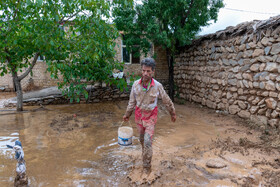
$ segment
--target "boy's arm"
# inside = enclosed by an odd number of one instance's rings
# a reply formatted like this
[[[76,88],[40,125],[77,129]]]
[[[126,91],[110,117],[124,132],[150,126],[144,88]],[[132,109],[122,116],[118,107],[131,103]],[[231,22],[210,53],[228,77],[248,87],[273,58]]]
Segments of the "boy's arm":
[[[136,98],[134,92],[135,94],[135,83],[134,83],[131,90],[130,95],[129,102],[124,116],[123,117],[124,120],[127,121],[131,115],[133,111],[136,104]]]
[[[172,101],[165,91],[162,85],[159,85],[159,92],[162,99],[163,103],[169,112],[172,118],[172,121],[175,122],[176,120],[176,116],[175,109],[174,105]]]

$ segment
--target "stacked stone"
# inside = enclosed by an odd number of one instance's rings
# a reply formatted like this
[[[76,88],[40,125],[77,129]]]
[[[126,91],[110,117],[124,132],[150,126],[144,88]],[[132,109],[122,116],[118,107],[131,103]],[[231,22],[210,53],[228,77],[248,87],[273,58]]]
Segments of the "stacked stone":
[[[129,97],[131,87],[129,85],[127,92],[125,89],[122,93],[117,87],[113,86],[107,86],[107,85],[103,83],[102,85],[95,85],[92,90],[88,102],[92,102],[96,103],[106,101],[125,100],[127,100]],[[83,97],[82,101],[86,101]]]
[[[175,82],[178,87],[178,94],[182,98],[200,103],[214,109],[226,111],[232,114],[236,114],[243,118],[248,118],[257,122],[261,122],[273,126],[279,126],[280,108],[280,26],[273,28],[267,28],[255,33],[244,33],[243,35],[226,37],[222,39],[203,40],[199,45],[193,45],[186,48],[184,52],[177,56],[174,71],[174,76]]]
[[[131,87],[130,85],[127,85],[127,90],[122,90],[124,91],[119,90],[116,86],[109,86],[104,83],[100,84],[101,83],[96,83],[95,85],[86,87],[89,94],[88,100],[83,96],[80,97],[80,102],[78,103],[96,103],[110,101],[126,100],[129,99],[129,98]],[[42,105],[57,104],[69,104],[70,100],[63,95],[61,91],[54,91],[52,90],[47,96],[38,94],[38,96],[37,97],[35,93],[32,97],[25,98],[23,101],[23,105],[26,106]],[[3,106],[6,107],[15,107],[16,105],[16,98],[12,98],[4,103]],[[76,102],[75,100],[74,103]]]

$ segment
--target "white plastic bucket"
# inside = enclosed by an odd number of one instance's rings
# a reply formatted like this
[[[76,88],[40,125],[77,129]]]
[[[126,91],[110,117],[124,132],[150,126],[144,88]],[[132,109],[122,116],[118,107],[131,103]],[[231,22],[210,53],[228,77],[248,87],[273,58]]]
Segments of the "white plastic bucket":
[[[118,128],[118,144],[122,146],[127,146],[132,144],[133,128],[129,126],[122,126]]]

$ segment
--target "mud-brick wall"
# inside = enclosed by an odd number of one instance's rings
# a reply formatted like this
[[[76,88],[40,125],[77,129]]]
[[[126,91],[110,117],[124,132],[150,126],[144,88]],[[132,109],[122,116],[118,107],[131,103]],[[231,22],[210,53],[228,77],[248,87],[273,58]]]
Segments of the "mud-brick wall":
[[[259,30],[248,29],[244,29],[235,35],[231,32],[226,30],[210,37],[203,38],[191,45],[186,47],[177,57],[174,71],[175,82],[178,87],[178,93],[180,97],[188,100],[197,102],[217,110],[226,111],[244,118],[278,127],[280,123],[279,119],[280,107],[280,23],[275,25],[271,25],[267,28],[263,28]]]
[[[166,50],[163,48],[159,46],[155,46],[154,49],[156,64],[155,79],[156,79],[163,84],[163,85],[168,86],[169,71],[168,67],[167,60]]]
[[[13,91],[13,87],[12,76],[11,74],[5,74],[5,75],[1,77],[0,75],[0,92],[3,91],[9,91],[7,92]]]
[[[30,74],[21,81],[22,87],[25,90],[23,91],[28,91],[40,89],[49,87],[53,86],[57,86],[58,82],[61,81],[62,81],[62,77],[60,76],[58,80],[54,79],[51,78],[50,74],[47,70],[47,65],[44,61],[40,60],[38,60],[36,64],[32,70],[32,75]]]
[[[45,88],[53,86],[57,86],[57,82],[60,80],[51,79],[50,74],[47,70],[47,65],[44,61],[40,60],[39,59],[32,70],[32,75],[30,74],[24,78],[21,82],[22,89],[25,91],[29,91],[34,90]],[[7,74],[2,77],[0,75],[0,91],[14,91],[13,79],[11,74]],[[21,75],[21,73],[18,74]]]

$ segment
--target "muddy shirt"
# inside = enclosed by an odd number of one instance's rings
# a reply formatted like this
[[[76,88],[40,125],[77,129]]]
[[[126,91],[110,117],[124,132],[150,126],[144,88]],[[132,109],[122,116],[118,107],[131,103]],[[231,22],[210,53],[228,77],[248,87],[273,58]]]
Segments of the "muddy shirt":
[[[142,111],[153,111],[157,106],[158,98],[161,98],[165,106],[169,112],[171,114],[175,114],[175,110],[173,102],[171,100],[165,91],[161,83],[160,83],[154,79],[152,79],[150,86],[147,91],[143,90],[142,79],[138,79],[140,80],[135,81],[133,85],[131,90],[130,97],[128,105],[125,116],[131,116],[131,115],[136,105],[136,109],[140,109]]]

